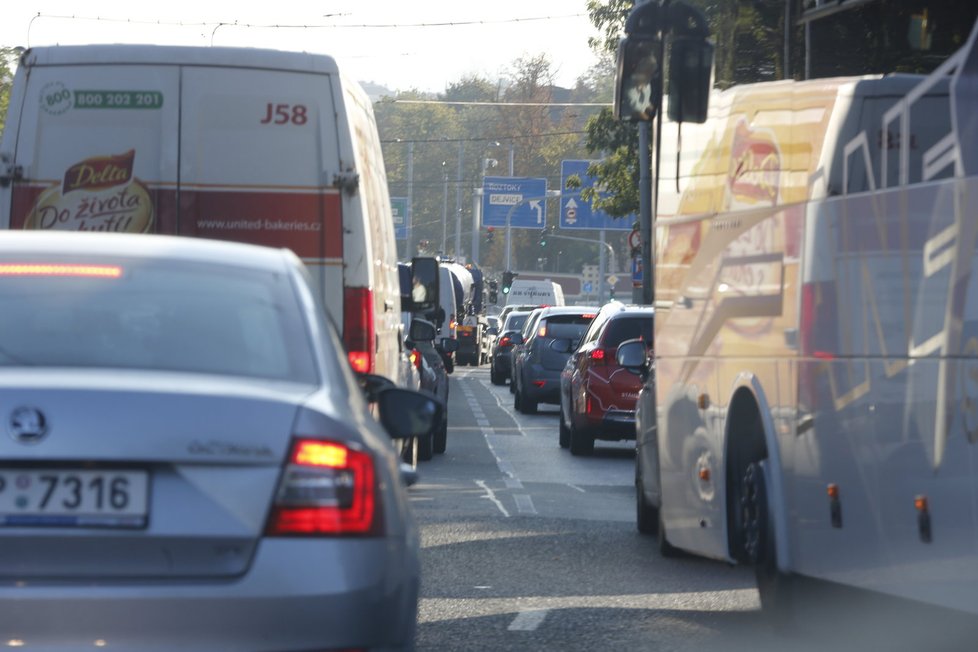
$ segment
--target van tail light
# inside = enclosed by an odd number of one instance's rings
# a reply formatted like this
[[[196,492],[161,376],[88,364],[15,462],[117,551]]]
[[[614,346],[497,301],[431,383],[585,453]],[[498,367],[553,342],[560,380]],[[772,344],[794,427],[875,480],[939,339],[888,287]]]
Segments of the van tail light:
[[[415,368],[420,371],[422,367],[421,354],[416,350],[412,350],[410,354],[410,359]]]
[[[265,536],[299,536],[382,535],[382,525],[373,458],[366,452],[353,449],[342,443],[313,439],[295,439],[283,474],[265,530]]]
[[[353,370],[359,373],[373,373],[375,366],[375,353],[374,349],[375,333],[374,308],[373,293],[369,288],[346,287],[344,293],[344,312],[343,337],[349,361]]]

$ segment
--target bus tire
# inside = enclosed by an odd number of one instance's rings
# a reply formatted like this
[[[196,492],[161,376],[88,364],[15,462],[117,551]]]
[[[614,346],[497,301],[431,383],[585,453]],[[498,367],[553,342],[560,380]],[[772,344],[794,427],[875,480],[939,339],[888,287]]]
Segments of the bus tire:
[[[668,540],[665,526],[663,520],[661,508],[657,515],[657,545],[660,555],[665,558],[675,558],[682,554],[681,550],[670,544]]]
[[[642,534],[655,535],[658,531],[658,526],[659,518],[658,509],[652,505],[645,499],[644,490],[644,482],[641,477],[641,473],[637,471],[635,484],[636,494],[636,523],[638,531]]]

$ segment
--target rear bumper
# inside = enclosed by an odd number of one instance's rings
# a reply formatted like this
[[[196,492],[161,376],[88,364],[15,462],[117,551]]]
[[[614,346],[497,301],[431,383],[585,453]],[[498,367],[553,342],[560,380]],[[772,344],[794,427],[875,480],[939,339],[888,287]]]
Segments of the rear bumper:
[[[597,439],[612,441],[636,439],[635,424],[635,411],[611,409],[601,414],[583,414],[578,416],[579,422],[575,423],[575,427],[584,431],[589,435]]]
[[[50,582],[0,585],[0,628],[6,639],[22,639],[30,649],[55,650],[89,649],[100,639],[109,648],[131,650],[297,650],[356,647],[392,650],[410,646],[416,625],[419,567],[416,547],[394,539],[295,539],[264,539],[258,547],[250,569],[243,577],[220,582],[150,581],[121,584],[66,583]]]
[[[526,374],[523,388],[525,396],[536,403],[560,404],[560,370],[547,370],[538,365],[532,365]],[[542,386],[535,385],[542,382]]]

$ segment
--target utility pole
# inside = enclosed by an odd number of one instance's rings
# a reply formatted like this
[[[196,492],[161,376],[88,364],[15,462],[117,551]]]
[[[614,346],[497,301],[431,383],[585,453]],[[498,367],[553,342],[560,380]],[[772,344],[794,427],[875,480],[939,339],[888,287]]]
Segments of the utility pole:
[[[413,141],[408,141],[407,164],[407,209],[406,213],[407,233],[407,239],[406,258],[409,259],[415,255],[416,250],[413,245],[413,167],[414,145]]]

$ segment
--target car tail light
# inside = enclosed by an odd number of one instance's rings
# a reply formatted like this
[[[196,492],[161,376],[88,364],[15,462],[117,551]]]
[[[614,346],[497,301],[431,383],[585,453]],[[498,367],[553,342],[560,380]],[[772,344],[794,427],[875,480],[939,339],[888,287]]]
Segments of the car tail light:
[[[539,327],[538,332],[538,336],[542,338],[546,337],[547,331],[547,325],[543,325]]]
[[[602,365],[607,363],[609,357],[605,349],[595,348],[590,352],[589,357],[596,365]]]
[[[381,525],[373,459],[368,453],[350,448],[347,444],[313,439],[295,439],[280,483],[265,532],[266,536],[365,535],[380,535]]]
[[[543,388],[545,386],[546,382],[545,380],[537,380],[532,382],[533,385],[539,388]]]
[[[417,350],[412,350],[410,354],[410,359],[415,368],[419,370],[422,368],[421,355]]]
[[[349,361],[353,370],[359,373],[373,373],[375,364],[374,339],[375,329],[374,320],[373,293],[369,288],[346,287],[344,294],[344,322],[343,335]]]
[[[499,341],[498,346],[500,348],[507,348],[512,346],[512,341],[509,336],[505,336]]]

